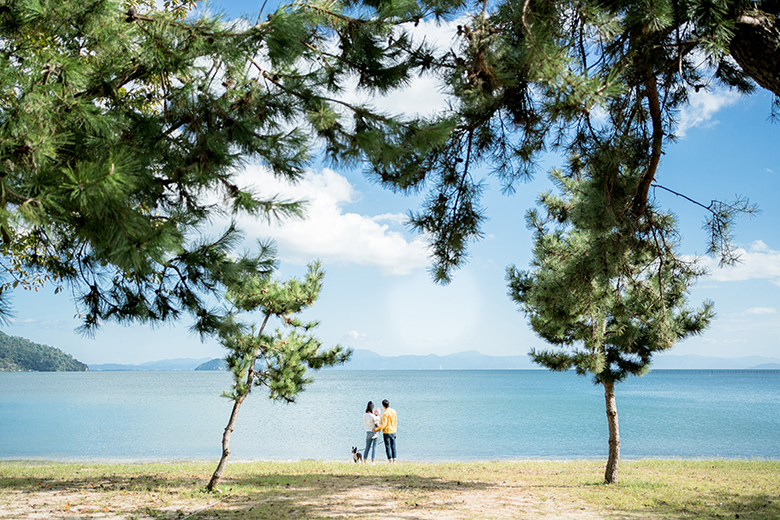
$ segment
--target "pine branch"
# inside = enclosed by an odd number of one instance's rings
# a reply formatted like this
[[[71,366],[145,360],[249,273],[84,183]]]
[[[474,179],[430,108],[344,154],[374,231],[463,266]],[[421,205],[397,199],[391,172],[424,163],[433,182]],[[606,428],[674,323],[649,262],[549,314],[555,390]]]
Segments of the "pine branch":
[[[650,161],[637,189],[637,193],[634,198],[633,207],[633,213],[636,218],[645,213],[647,207],[649,190],[653,182],[660,160],[662,154],[663,140],[663,128],[661,108],[659,100],[656,79],[654,75],[650,75],[645,83],[647,100],[652,123],[652,137]]]

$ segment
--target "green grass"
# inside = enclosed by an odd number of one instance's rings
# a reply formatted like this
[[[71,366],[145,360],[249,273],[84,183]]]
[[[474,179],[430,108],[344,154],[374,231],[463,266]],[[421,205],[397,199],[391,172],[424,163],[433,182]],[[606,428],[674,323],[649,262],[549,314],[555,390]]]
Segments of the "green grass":
[[[643,460],[621,462],[619,484],[603,485],[603,461],[546,462],[542,461],[450,463],[416,463],[365,465],[320,461],[235,463],[228,466],[221,485],[223,495],[207,494],[203,490],[215,463],[109,464],[80,464],[13,462],[0,462],[0,518],[85,518],[100,512],[124,518],[182,518],[222,500],[216,505],[196,514],[193,519],[284,518],[368,518],[401,516],[435,518],[438,512],[449,518],[524,518],[568,516],[615,518],[780,519],[780,461],[722,461]]]

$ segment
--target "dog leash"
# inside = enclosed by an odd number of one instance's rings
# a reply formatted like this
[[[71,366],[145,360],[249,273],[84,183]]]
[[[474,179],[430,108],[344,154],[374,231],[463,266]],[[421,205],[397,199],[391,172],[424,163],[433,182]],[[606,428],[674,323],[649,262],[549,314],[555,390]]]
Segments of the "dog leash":
[[[365,459],[365,448],[358,450],[362,452],[362,454],[363,458]],[[382,436],[381,444],[384,445],[384,441]],[[377,442],[377,446],[381,443],[379,442]],[[379,441],[379,437],[376,439]]]
[[[358,450],[364,453],[362,454],[364,461],[365,459],[365,448]],[[383,439],[382,438],[381,444],[383,445],[385,444]],[[377,446],[381,443],[379,442],[378,441]]]

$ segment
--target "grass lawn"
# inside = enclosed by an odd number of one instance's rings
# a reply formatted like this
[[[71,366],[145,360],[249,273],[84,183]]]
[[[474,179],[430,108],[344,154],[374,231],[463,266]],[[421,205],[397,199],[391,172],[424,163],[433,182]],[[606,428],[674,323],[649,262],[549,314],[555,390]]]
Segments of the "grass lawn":
[[[126,464],[0,462],[0,519],[69,519],[74,518],[183,519],[377,518],[426,519],[560,518],[577,519],[677,519],[780,519],[780,461],[696,461],[662,460],[621,461],[618,485],[603,485],[604,461],[562,462],[532,461],[451,463],[412,463],[361,465],[338,461],[258,462],[229,464],[221,484],[221,494],[209,494],[202,491],[217,462]]]

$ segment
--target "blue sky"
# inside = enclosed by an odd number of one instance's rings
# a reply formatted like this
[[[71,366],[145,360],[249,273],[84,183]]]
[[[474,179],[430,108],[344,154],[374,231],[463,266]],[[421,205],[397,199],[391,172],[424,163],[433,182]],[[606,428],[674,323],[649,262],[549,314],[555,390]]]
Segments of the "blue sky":
[[[325,286],[318,303],[306,315],[322,322],[318,333],[325,346],[339,344],[358,349],[369,349],[383,355],[445,354],[474,349],[489,355],[518,355],[543,345],[506,295],[505,270],[510,263],[525,268],[530,260],[531,234],[525,227],[524,216],[540,192],[551,187],[545,171],[558,161],[550,156],[533,182],[519,186],[515,196],[502,196],[492,180],[483,200],[490,220],[484,227],[486,238],[472,246],[470,260],[449,286],[435,286],[430,280],[423,242],[403,225],[406,212],[417,207],[420,200],[392,194],[367,181],[360,172],[313,167],[306,179],[288,193],[306,197],[310,202],[308,220],[277,227],[243,220],[249,238],[274,238],[278,244],[281,276],[302,275],[309,260],[322,259],[326,271]],[[681,140],[667,148],[657,180],[661,184],[706,204],[713,199],[729,200],[739,193],[760,206],[762,213],[753,219],[740,219],[734,232],[744,261],[735,268],[720,269],[712,259],[702,259],[711,270],[690,295],[693,304],[712,299],[719,317],[704,335],[678,344],[670,354],[733,357],[756,355],[780,358],[780,236],[778,231],[780,176],[780,125],[768,122],[771,96],[763,92],[744,98],[721,90],[696,95],[690,109],[681,114]],[[224,351],[215,341],[202,342],[188,332],[186,323],[158,328],[107,325],[93,338],[82,337],[73,330],[79,325],[68,291],[56,295],[46,287],[38,293],[17,290],[12,297],[16,317],[3,331],[62,349],[85,363],[140,363],[159,359],[221,357]],[[703,210],[678,197],[659,191],[657,201],[679,215],[684,254],[699,255],[705,250],[707,235],[701,228],[705,215]],[[442,104],[433,81],[417,81],[408,90],[374,102],[390,110],[426,112]],[[250,165],[240,178],[268,194],[283,193],[291,188],[270,182],[261,167]],[[213,10],[226,10],[229,17],[258,11],[256,2],[210,2]],[[421,23],[420,32],[445,42],[451,30]]]

